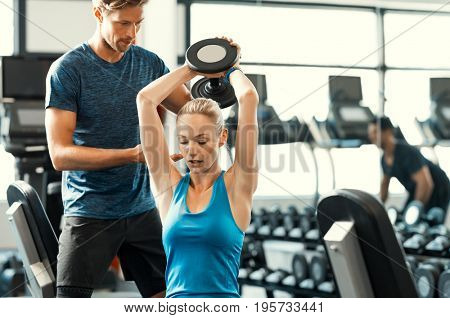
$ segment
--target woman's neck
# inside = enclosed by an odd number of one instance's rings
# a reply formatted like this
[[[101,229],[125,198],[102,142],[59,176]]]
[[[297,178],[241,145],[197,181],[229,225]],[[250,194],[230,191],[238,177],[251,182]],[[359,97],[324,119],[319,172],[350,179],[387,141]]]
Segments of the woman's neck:
[[[199,173],[193,173],[191,172],[190,176],[192,189],[193,188],[196,192],[202,192],[207,190],[212,187],[212,186],[219,176],[221,172],[221,170],[220,166],[216,162],[212,167],[205,172]]]

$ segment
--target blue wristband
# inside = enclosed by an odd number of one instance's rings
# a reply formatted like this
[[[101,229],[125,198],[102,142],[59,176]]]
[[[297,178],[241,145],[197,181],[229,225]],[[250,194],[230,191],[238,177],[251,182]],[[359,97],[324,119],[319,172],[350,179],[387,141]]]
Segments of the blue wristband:
[[[243,71],[239,68],[235,67],[231,67],[227,72],[225,76],[226,81],[228,82],[230,81],[230,77],[231,73],[237,70],[241,71],[241,72]]]

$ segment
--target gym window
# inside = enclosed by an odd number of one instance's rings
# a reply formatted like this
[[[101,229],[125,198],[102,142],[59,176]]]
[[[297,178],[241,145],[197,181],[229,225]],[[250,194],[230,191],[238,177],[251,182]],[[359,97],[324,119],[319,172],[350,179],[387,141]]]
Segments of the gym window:
[[[237,5],[193,3],[191,7],[191,44],[202,39],[224,34],[237,40],[246,50],[242,58],[243,62],[322,64],[352,65],[358,60],[357,66],[377,66],[377,54],[367,54],[377,49],[376,14],[369,10],[350,10],[305,8],[277,6],[240,5],[237,11]],[[229,17],[234,23],[218,23],[223,17]],[[283,21],[282,24],[271,23],[273,17],[277,17],[276,21]]]
[[[14,21],[13,0],[2,0],[0,3],[0,30],[2,30],[0,40],[0,56],[8,56],[13,54],[14,46]]]
[[[324,120],[328,111],[328,76],[333,75],[361,76],[363,89],[364,105],[370,107],[375,114],[379,112],[379,76],[376,69],[379,59],[377,48],[377,14],[371,9],[344,9],[336,7],[321,8],[310,6],[268,5],[200,3],[192,2],[190,9],[190,43],[223,34],[234,39],[245,48],[242,58],[242,63],[248,73],[257,73],[266,74],[268,94],[267,104],[275,108],[281,120],[287,120],[295,115],[309,121],[314,116]],[[268,196],[313,195],[316,180],[312,155],[306,147],[302,149],[300,157],[296,154],[291,158],[285,158],[286,162],[281,164],[282,156],[286,156],[291,152],[278,145],[260,147],[261,149],[272,148],[277,151],[262,150],[271,154],[270,162],[267,154],[262,153],[260,157],[260,173],[259,184],[256,196]],[[372,193],[379,192],[379,169],[367,169],[367,165],[379,166],[379,157],[375,146],[368,146],[367,150],[361,151],[353,149],[335,149],[331,153],[336,166],[336,187],[356,187]],[[319,165],[319,193],[329,192],[333,187],[330,164],[326,152],[316,148],[315,152]],[[234,23],[217,23],[223,16],[232,18]],[[272,24],[274,15],[283,24]],[[291,170],[290,164],[295,164],[295,168]],[[349,161],[349,157],[358,159]],[[349,69],[352,65],[358,68]],[[353,171],[349,177],[348,171]]]
[[[392,67],[431,68],[444,67],[448,67],[449,63],[450,49],[450,43],[447,38],[447,30],[450,30],[450,23],[449,14],[431,13],[397,13],[387,12],[384,16],[386,51],[386,66]],[[439,35],[437,30],[441,30]]]

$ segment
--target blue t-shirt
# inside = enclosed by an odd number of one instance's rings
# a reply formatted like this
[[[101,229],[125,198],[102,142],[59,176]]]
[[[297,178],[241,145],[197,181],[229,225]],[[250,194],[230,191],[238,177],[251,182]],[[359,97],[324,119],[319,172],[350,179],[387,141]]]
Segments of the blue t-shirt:
[[[155,54],[137,46],[131,46],[119,62],[113,63],[107,62],[96,55],[87,42],[70,51],[53,63],[48,74],[45,105],[77,113],[77,119],[73,139],[74,145],[107,149],[124,149],[134,147],[140,143],[139,125],[136,101],[137,94],[141,89],[154,80],[169,72],[163,61]],[[62,190],[65,215],[107,219],[113,219],[131,216],[151,210],[155,207],[155,201],[150,189],[149,174],[145,164],[129,164],[96,171],[63,171]]]

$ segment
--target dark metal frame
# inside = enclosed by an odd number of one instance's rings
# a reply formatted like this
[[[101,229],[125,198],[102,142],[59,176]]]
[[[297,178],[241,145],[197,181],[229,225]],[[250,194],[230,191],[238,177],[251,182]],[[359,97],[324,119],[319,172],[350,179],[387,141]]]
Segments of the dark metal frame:
[[[409,67],[395,67],[387,66],[385,60],[385,43],[384,16],[386,12],[429,14],[450,16],[450,12],[437,12],[424,10],[408,9],[394,9],[382,8],[374,6],[354,5],[343,4],[307,3],[299,1],[295,2],[279,1],[251,0],[177,0],[178,4],[185,6],[185,44],[184,52],[190,46],[191,36],[191,30],[190,26],[191,18],[191,6],[193,3],[214,4],[258,5],[263,6],[301,8],[319,8],[346,9],[372,11],[377,15],[378,41],[377,42],[380,49],[379,55],[378,65],[374,67],[343,65],[307,64],[283,63],[270,63],[254,61],[240,63],[243,65],[251,65],[279,67],[301,67],[324,68],[345,68],[371,70],[376,70],[379,75],[379,89],[381,93],[379,101],[380,110],[384,113],[385,103],[385,80],[386,72],[392,70],[415,71],[450,71],[450,68],[431,68]],[[180,65],[185,62],[185,57],[180,55],[177,60]]]

